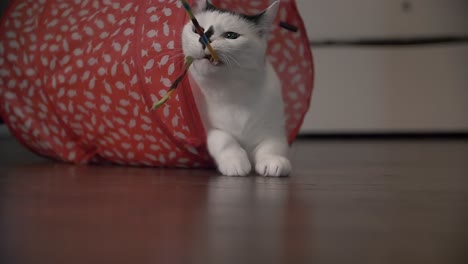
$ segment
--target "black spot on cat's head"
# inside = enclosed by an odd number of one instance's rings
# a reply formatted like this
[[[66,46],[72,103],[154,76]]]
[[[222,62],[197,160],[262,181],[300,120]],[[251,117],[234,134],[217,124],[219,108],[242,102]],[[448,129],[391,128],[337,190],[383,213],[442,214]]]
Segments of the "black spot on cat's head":
[[[248,15],[232,11],[224,9],[219,8],[215,6],[208,0],[206,0],[206,6],[204,10],[202,11],[211,11],[223,13],[227,13],[233,15],[238,16],[253,24],[257,25],[260,23],[261,19],[265,12],[259,13],[261,14],[252,15]]]

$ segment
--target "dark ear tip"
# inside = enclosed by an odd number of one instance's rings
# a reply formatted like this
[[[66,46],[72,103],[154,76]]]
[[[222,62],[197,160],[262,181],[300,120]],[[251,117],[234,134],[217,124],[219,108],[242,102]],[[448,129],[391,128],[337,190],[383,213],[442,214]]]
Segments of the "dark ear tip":
[[[298,27],[285,22],[280,21],[279,26],[283,28],[292,32],[298,32]]]
[[[205,6],[205,10],[214,9],[215,7],[211,2],[210,0],[206,0],[205,3],[206,3]]]

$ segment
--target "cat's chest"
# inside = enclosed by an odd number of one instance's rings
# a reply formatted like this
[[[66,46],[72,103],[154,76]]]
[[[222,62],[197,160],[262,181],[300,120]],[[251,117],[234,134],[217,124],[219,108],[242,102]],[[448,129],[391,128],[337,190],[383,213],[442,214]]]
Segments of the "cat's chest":
[[[254,109],[249,107],[232,105],[213,105],[209,111],[209,117],[211,125],[216,128],[224,130],[230,131],[236,134],[238,133],[240,134],[244,132],[251,127],[254,120]]]

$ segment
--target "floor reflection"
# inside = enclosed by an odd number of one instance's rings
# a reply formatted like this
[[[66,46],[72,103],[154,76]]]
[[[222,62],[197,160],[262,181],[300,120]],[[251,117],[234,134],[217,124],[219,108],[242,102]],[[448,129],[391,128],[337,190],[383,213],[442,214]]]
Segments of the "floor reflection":
[[[291,180],[287,178],[275,178],[253,177],[248,179],[240,178],[221,177],[211,179],[208,197],[208,218],[209,222],[206,233],[208,241],[206,245],[207,249],[212,249],[211,259],[213,263],[226,263],[226,259],[239,260],[248,259],[254,263],[301,263],[296,261],[308,259],[312,240],[311,232],[307,227],[308,218],[301,200],[300,189],[292,187],[287,183]]]
[[[151,261],[155,263],[167,263],[165,260],[181,257],[180,261],[185,262],[189,256],[178,252],[192,250],[201,239],[199,231],[205,224],[207,188],[210,177],[201,171],[192,172],[176,170],[163,173],[159,170],[137,168],[58,165],[18,168],[7,172],[8,178],[2,177],[0,207],[1,222],[0,229],[0,257],[3,263],[34,263],[34,259],[50,259],[50,263],[67,263],[72,259],[79,260],[83,263],[101,258],[103,262],[124,263],[138,263]],[[190,184],[186,183],[190,177]]]

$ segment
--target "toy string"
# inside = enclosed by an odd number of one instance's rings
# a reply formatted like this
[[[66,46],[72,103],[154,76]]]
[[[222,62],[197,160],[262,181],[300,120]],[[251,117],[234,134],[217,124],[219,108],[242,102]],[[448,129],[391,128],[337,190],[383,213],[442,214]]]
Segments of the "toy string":
[[[215,63],[219,62],[219,59],[216,53],[210,44],[210,42],[205,33],[203,29],[200,25],[198,21],[195,17],[189,4],[186,0],[181,0],[182,4],[193,24],[194,25],[198,35],[200,35],[200,40],[204,46],[208,49]]]
[[[189,68],[193,62],[194,60],[194,58],[190,56],[187,56],[185,60],[185,69],[183,73],[173,82],[165,96],[160,99],[159,101],[154,103],[151,109],[152,111],[156,109],[165,103],[173,92],[174,92],[178,85],[186,75]]]
[[[181,0],[182,4],[184,8],[188,14],[196,30],[198,35],[200,35],[200,41],[209,51],[211,55],[214,62],[215,63],[219,62],[219,58],[210,44],[210,42],[203,29],[200,25],[195,17],[189,4],[186,0]],[[163,97],[158,101],[153,104],[151,111],[156,109],[165,103],[176,89],[179,83],[180,83],[187,73],[189,68],[192,64],[194,60],[194,57],[187,56],[185,59],[185,68],[183,72],[172,84],[164,97]]]

